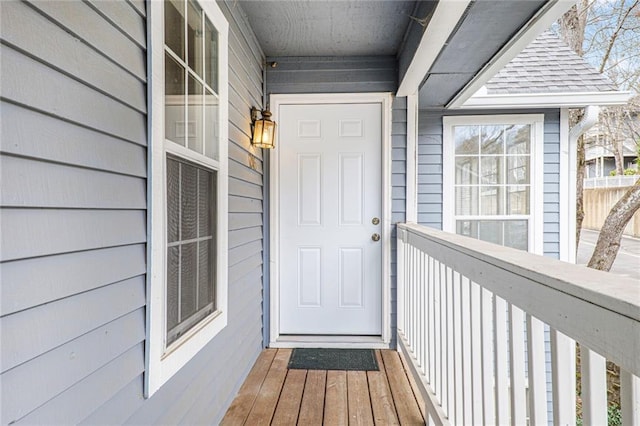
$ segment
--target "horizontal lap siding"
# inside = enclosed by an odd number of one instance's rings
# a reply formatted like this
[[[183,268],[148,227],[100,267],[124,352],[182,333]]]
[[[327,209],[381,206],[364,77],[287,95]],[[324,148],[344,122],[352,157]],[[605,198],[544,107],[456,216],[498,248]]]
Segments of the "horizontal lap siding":
[[[262,91],[262,53],[241,9],[232,3],[218,2],[229,24],[229,220],[228,325],[186,365],[147,401],[137,399],[134,389],[142,383],[141,378],[133,378],[106,404],[88,417],[83,423],[88,424],[102,423],[107,424],[217,424],[225,412],[262,348],[262,240],[263,236],[262,151],[253,149],[250,144],[250,106],[261,107]],[[128,410],[125,416],[119,409],[122,405]]]
[[[2,425],[12,422],[30,424],[217,423],[261,350],[262,250],[262,153],[250,148],[248,107],[260,105],[262,54],[239,8],[220,4],[230,24],[229,191],[229,325],[149,400],[143,398],[145,318],[147,130],[146,103],[146,14],[144,1],[90,2],[2,2],[2,82],[1,175],[1,236],[0,325],[3,335],[0,349]]]
[[[267,66],[267,93],[272,94],[340,93],[395,92],[397,88],[397,60],[393,57],[269,57],[267,63],[277,62],[277,66],[273,67]],[[407,111],[406,98],[394,98],[392,106],[391,141],[391,206],[392,216],[391,267],[391,319],[393,342],[395,346],[396,310],[396,249],[395,245],[396,223],[405,221],[406,189],[406,155]]]
[[[144,372],[146,236],[146,20],[129,2],[3,2],[1,6],[1,78],[2,114],[0,160],[2,191],[0,195],[1,235],[0,326],[2,330],[1,361],[1,423],[50,424],[73,424],[81,421]]]

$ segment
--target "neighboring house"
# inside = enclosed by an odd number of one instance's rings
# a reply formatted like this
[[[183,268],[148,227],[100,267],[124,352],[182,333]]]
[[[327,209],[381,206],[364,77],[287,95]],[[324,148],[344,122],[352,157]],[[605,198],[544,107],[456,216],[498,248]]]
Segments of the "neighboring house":
[[[1,3],[1,180],[0,420],[2,424],[190,424],[219,422],[263,347],[311,346],[396,347],[396,222],[415,222],[561,258],[571,258],[570,162],[566,107],[621,102],[624,94],[606,91],[586,94],[545,92],[537,97],[530,87],[515,95],[502,93],[470,97],[571,4],[540,0],[513,2],[378,1],[374,2],[128,1],[13,1]],[[275,150],[265,154],[251,145],[251,107],[265,108],[269,102],[279,129]],[[424,25],[408,17],[425,17]]]
[[[603,135],[598,130],[598,126],[594,126],[593,131],[587,133],[585,158],[586,170],[586,178],[609,177],[611,173],[616,171],[616,167],[614,155],[609,145],[605,146],[602,141]],[[624,169],[637,169],[638,147],[639,141],[634,141],[629,139],[624,141],[622,146],[623,150],[624,165]]]

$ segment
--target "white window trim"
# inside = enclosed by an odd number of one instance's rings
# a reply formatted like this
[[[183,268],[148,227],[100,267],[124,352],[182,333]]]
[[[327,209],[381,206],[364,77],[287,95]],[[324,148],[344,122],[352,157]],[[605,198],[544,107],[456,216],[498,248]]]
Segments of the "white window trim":
[[[220,332],[227,325],[228,261],[228,105],[228,22],[215,2],[198,2],[218,32],[219,52],[219,100],[220,140],[218,161],[201,158],[200,164],[208,166],[215,165],[217,170],[217,214],[216,234],[217,242],[216,311],[186,333],[165,352],[166,326],[165,286],[166,264],[166,178],[165,173],[166,151],[164,136],[164,2],[149,1],[148,6],[149,14],[148,97],[149,101],[148,176],[147,232],[150,237],[148,243],[147,293],[145,363],[145,397],[150,397],[155,392]],[[178,145],[170,151],[177,152],[181,150]]]
[[[443,116],[443,230],[452,233],[456,233],[455,220],[455,146],[453,134],[453,127],[458,125],[523,124],[530,124],[532,133],[531,158],[530,215],[523,217],[530,217],[528,229],[529,235],[529,252],[543,255],[544,175],[543,169],[544,149],[544,114],[515,114],[513,115],[483,115],[461,116]],[[524,216],[512,216],[516,219]],[[478,219],[484,216],[477,215]]]

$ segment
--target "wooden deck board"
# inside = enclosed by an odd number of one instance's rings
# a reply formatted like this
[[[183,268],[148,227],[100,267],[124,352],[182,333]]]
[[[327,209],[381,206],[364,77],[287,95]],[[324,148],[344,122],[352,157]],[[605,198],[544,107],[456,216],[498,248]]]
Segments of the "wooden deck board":
[[[260,355],[239,391],[236,397],[227,411],[220,425],[234,425],[243,424],[248,416],[254,404],[256,398],[277,352],[277,349],[265,349]]]
[[[323,370],[309,370],[307,374],[307,380],[305,385],[304,392],[300,409],[299,424],[304,425],[322,425],[323,421],[325,392],[326,386],[326,376],[327,372]]]
[[[327,372],[327,377],[324,416],[324,424],[328,426],[344,426],[348,425],[347,386],[347,382],[346,371],[338,371],[332,370]]]
[[[397,413],[401,424],[425,424],[421,414],[418,403],[412,390],[405,370],[397,353],[391,353],[391,351],[383,351],[382,356],[386,372]]]
[[[307,370],[289,370],[286,377],[285,381],[276,409],[272,423],[274,425],[289,425],[294,424],[298,421],[298,417],[307,375]]]
[[[291,349],[279,349],[264,380],[263,384],[257,396],[254,404],[245,423],[249,425],[270,425],[281,391],[287,372],[287,366],[291,352]]]
[[[376,357],[381,371],[368,371],[367,375],[369,386],[371,405],[373,413],[373,420],[376,425],[397,425],[399,424],[392,395],[389,386],[387,378],[385,373],[383,361],[379,351],[376,351]]]
[[[412,390],[409,379],[398,353],[392,350],[375,351],[381,371],[368,371],[287,370],[291,349],[266,349],[260,356],[222,421],[222,425],[328,425],[332,426],[361,425],[415,425],[424,423],[415,394]]]

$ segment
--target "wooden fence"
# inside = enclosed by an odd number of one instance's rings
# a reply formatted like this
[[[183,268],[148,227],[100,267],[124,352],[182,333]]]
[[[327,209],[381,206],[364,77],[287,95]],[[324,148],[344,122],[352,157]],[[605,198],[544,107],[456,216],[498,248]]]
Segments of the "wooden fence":
[[[610,187],[608,188],[602,188],[584,189],[584,195],[585,217],[583,223],[583,227],[588,229],[599,230],[614,204],[621,198],[628,189],[628,187]],[[634,216],[625,229],[624,234],[637,237],[640,237],[640,210]]]

